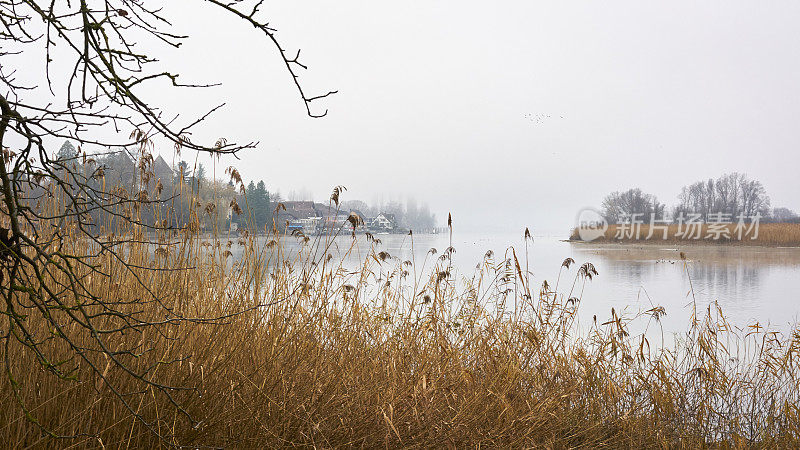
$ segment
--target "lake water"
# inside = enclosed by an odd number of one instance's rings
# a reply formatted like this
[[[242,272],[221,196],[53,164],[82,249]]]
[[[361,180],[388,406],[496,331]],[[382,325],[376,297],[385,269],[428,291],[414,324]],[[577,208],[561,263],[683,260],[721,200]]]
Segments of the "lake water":
[[[670,332],[687,331],[693,307],[692,285],[698,311],[703,313],[708,305],[718,302],[731,323],[742,328],[756,323],[783,331],[790,329],[800,318],[800,248],[778,248],[727,246],[672,246],[575,243],[563,242],[563,236],[533,236],[533,243],[528,242],[529,268],[534,287],[546,280],[553,286],[564,258],[571,257],[576,262],[567,273],[562,273],[562,286],[572,283],[579,266],[585,262],[591,262],[600,274],[586,285],[580,310],[581,320],[590,320],[594,314],[600,320],[608,319],[612,307],[629,315],[662,305],[668,314],[661,320],[664,330]],[[459,276],[471,276],[487,251],[493,250],[495,262],[502,261],[509,248],[514,247],[519,258],[524,260],[526,248],[522,235],[454,233],[452,243],[455,250],[451,260]],[[431,248],[437,248],[437,256],[450,245],[449,235],[414,235],[413,258],[419,268]],[[377,248],[403,260],[412,260],[411,237],[404,235],[378,235],[381,242]],[[370,244],[364,235],[359,235],[351,263],[368,254]],[[347,249],[353,240],[349,235],[336,238],[333,253]],[[285,245],[290,249],[298,246],[296,238],[285,238]],[[685,266],[679,255],[680,250],[685,253],[688,261]],[[429,255],[426,270],[433,264]]]

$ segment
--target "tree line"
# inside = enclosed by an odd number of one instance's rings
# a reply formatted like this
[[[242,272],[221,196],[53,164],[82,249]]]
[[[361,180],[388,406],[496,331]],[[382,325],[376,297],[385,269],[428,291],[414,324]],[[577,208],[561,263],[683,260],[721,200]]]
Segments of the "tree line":
[[[343,202],[342,206],[347,209],[354,211],[359,211],[368,217],[374,217],[381,213],[386,214],[390,214],[394,217],[398,227],[413,230],[416,232],[431,232],[436,226],[436,215],[430,211],[429,206],[424,203],[420,204],[414,198],[409,198],[404,203],[400,201],[396,200],[385,202],[380,202],[371,205],[361,200],[352,200]]]
[[[645,221],[649,221],[651,217],[657,220],[675,220],[691,216],[705,222],[723,219],[735,221],[742,219],[751,220],[756,217],[763,221],[786,222],[800,222],[800,217],[793,211],[784,207],[772,208],[770,199],[764,186],[760,181],[748,178],[745,174],[735,172],[722,175],[715,179],[701,180],[682,187],[678,197],[678,201],[673,207],[669,208],[658,200],[656,196],[645,192],[639,188],[633,188],[623,191],[612,192],[605,197],[602,203],[602,213],[607,222],[614,223],[629,220],[635,215]]]
[[[201,230],[227,230],[232,222],[240,227],[262,231],[273,225],[273,215],[278,204],[288,202],[281,195],[279,190],[270,191],[264,180],[252,180],[236,189],[234,182],[215,179],[201,162],[193,166],[183,159],[172,165],[154,157],[148,152],[135,152],[118,151],[95,155],[87,161],[79,156],[79,152],[70,141],[66,141],[56,153],[56,160],[78,173],[86,173],[86,177],[99,191],[121,188],[130,195],[147,195],[153,202],[151,207],[138,212],[141,222],[152,224],[166,216],[162,210],[170,209],[170,225],[179,228],[190,222],[193,209],[189,202],[194,202],[202,212],[195,218]],[[365,219],[382,213],[392,215],[398,227],[424,232],[432,231],[436,225],[436,217],[426,205],[409,198],[405,203],[398,201],[381,202],[370,204],[360,200],[343,201],[339,209],[345,212],[357,211]],[[94,223],[104,223],[109,227],[117,226],[118,218],[112,215],[101,218],[98,210]],[[89,172],[98,170],[102,170],[102,179],[88,176]],[[296,195],[290,195],[293,201],[299,200]]]

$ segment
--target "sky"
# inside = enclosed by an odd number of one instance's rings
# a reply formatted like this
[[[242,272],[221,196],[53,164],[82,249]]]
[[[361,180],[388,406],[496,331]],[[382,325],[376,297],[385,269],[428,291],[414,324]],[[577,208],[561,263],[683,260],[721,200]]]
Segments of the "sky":
[[[775,205],[800,210],[800,126],[796,125],[800,114],[800,2],[790,1],[520,1],[477,2],[472,0],[391,2],[340,0],[266,1],[263,11],[289,54],[302,47],[301,61],[309,66],[299,79],[310,96],[338,89],[338,94],[313,104],[315,112],[330,111],[324,119],[310,119],[275,48],[256,30],[202,3],[176,0],[166,6],[176,31],[191,36],[179,50],[162,53],[162,64],[180,71],[183,82],[220,82],[219,88],[176,90],[161,86],[151,88],[151,97],[188,118],[224,101],[227,105],[195,133],[197,137],[259,142],[258,148],[217,162],[216,175],[223,178],[223,168],[234,164],[246,180],[263,179],[270,190],[311,192],[318,201],[326,201],[334,185],[346,185],[345,199],[374,200],[413,197],[430,205],[442,224],[452,212],[455,228],[474,231],[493,230],[567,233],[583,206],[598,206],[607,193],[638,186],[668,205],[676,203],[681,186],[736,170],[763,182]]]

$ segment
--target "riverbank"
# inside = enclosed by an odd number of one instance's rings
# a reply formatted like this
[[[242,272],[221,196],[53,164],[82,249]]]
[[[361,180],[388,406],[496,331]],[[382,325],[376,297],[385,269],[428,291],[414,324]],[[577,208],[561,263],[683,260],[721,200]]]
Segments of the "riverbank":
[[[800,331],[768,338],[763,328],[741,332],[729,326],[718,308],[701,309],[688,335],[668,351],[633,331],[640,324],[658,327],[666,311],[657,306],[634,317],[612,309],[612,318],[578,319],[584,292],[599,274],[592,264],[563,260],[557,278],[543,288],[522,272],[529,262],[511,253],[506,264],[482,264],[463,290],[449,250],[440,251],[427,264],[398,259],[379,246],[370,244],[359,270],[345,270],[323,251],[315,260],[302,259],[316,242],[297,239],[297,250],[288,250],[275,239],[220,243],[221,252],[204,252],[204,241],[188,233],[174,245],[154,251],[132,239],[118,258],[73,241],[65,251],[89,255],[77,275],[94,300],[79,306],[102,336],[72,324],[53,334],[49,320],[64,321],[70,311],[51,307],[44,316],[25,303],[27,331],[48,338],[39,348],[50,361],[62,361],[69,379],[42,369],[42,358],[23,343],[12,339],[0,352],[14,381],[0,384],[0,441],[43,447],[50,445],[154,447],[164,445],[265,448],[290,445],[337,447],[602,447],[795,446],[798,441],[800,388],[789,381],[799,370]],[[241,256],[231,268],[226,263],[231,248],[240,248]],[[110,304],[119,316],[96,318]],[[67,437],[54,442],[39,426]],[[130,317],[136,319],[135,327],[121,328]],[[270,260],[285,262],[264,270]],[[91,271],[96,264],[107,271]]]
[[[636,226],[625,224],[612,224],[599,236],[593,232],[583,233],[583,237],[591,239],[587,240],[582,239],[582,235],[577,228],[572,230],[569,241],[576,243],[606,243],[656,245],[673,245],[684,246],[707,245],[757,246],[774,247],[800,247],[800,223],[763,223],[755,225],[747,224],[741,224],[700,224],[692,226],[674,224],[667,226],[652,226],[643,224]]]

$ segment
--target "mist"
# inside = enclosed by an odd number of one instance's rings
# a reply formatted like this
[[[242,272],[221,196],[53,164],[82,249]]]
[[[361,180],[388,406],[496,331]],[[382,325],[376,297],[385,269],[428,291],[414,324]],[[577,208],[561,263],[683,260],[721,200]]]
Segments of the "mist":
[[[671,206],[685,184],[738,171],[763,182],[774,205],[800,210],[798,174],[800,130],[793,121],[800,116],[800,35],[795,30],[800,4],[784,1],[757,4],[749,1],[703,2],[525,2],[417,2],[397,4],[364,1],[268,3],[266,10],[288,54],[302,48],[301,86],[312,96],[334,90],[339,93],[311,104],[315,113],[329,112],[321,119],[310,118],[274,48],[232,19],[178,0],[166,6],[178,12],[174,31],[192,36],[178,51],[163,50],[164,66],[180,72],[184,83],[221,83],[214,88],[171,90],[166,103],[188,120],[222,103],[226,105],[194,131],[194,138],[258,141],[258,147],[214,163],[207,154],[197,157],[221,178],[225,167],[233,164],[246,180],[264,180],[269,190],[325,201],[336,184],[348,187],[344,200],[412,197],[428,204],[441,221],[450,212],[459,229],[567,233],[581,207],[598,206],[607,193],[639,186]],[[151,87],[152,98],[160,98],[169,86]],[[156,149],[170,162],[171,147],[166,144]]]

